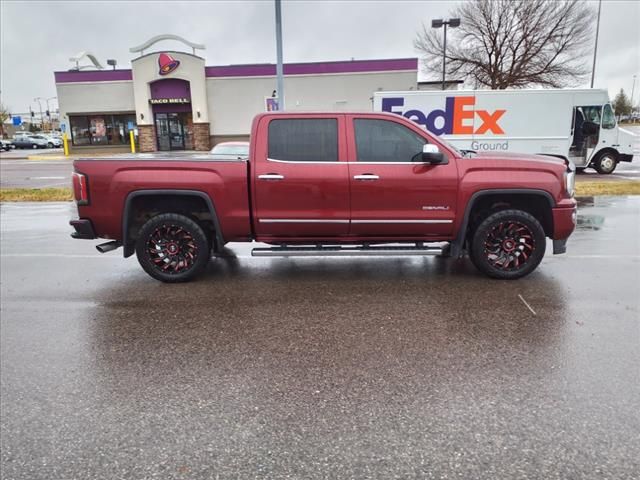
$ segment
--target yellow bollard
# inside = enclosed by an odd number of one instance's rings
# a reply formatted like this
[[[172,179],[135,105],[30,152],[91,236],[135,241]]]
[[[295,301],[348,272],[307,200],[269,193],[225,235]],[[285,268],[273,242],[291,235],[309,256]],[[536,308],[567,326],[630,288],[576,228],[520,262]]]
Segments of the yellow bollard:
[[[133,130],[130,130],[129,133],[130,139],[131,153],[135,153],[136,152],[135,145],[134,134]]]
[[[63,134],[63,144],[64,154],[65,156],[69,156],[69,149],[67,135],[65,131]]]

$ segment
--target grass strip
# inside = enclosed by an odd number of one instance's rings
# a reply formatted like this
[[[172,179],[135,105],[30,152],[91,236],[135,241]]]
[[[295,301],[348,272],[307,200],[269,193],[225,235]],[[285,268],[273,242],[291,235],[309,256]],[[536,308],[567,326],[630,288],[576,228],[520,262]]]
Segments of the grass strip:
[[[40,189],[34,188],[4,188],[0,190],[0,202],[42,202],[65,201],[73,200],[72,188],[44,188]]]
[[[581,181],[576,183],[576,196],[588,196],[611,195],[640,195],[640,181],[607,181],[601,182]]]

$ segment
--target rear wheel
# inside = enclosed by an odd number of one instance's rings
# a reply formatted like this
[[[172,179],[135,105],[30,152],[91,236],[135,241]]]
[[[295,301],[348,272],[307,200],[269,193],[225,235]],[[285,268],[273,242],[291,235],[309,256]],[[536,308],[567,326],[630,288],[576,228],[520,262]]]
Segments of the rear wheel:
[[[612,152],[606,151],[601,153],[600,153],[594,161],[593,165],[597,172],[601,174],[611,174],[616,169],[617,165],[617,155]]]
[[[167,213],[153,217],[142,226],[136,241],[136,255],[141,266],[152,277],[163,282],[173,283],[189,281],[202,272],[209,260],[210,256],[209,241],[203,229],[192,219],[180,214]]]
[[[544,255],[546,246],[545,233],[543,228],[538,220],[528,213],[520,210],[504,210],[492,214],[482,221],[472,235],[470,253],[470,257],[475,266],[482,272],[491,277],[501,279],[516,279],[525,276],[533,271],[540,263]]]

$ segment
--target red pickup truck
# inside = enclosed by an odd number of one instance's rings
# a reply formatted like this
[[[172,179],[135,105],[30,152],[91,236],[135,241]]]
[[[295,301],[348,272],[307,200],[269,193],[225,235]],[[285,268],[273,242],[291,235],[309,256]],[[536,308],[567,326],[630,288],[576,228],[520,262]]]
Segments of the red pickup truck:
[[[96,247],[103,253],[122,246],[125,258],[135,253],[145,272],[163,282],[187,281],[203,271],[209,260],[229,242],[261,242],[271,246],[252,249],[253,256],[440,255],[459,257],[467,252],[477,269],[494,278],[515,279],[532,272],[544,257],[547,236],[553,240],[553,253],[563,253],[576,221],[576,203],[573,197],[575,170],[569,161],[553,157],[460,151],[401,116],[384,113],[265,113],[253,120],[249,158],[214,160],[209,154],[179,153],[127,155],[74,161],[73,185],[80,218],[71,221],[73,238],[112,240]]]

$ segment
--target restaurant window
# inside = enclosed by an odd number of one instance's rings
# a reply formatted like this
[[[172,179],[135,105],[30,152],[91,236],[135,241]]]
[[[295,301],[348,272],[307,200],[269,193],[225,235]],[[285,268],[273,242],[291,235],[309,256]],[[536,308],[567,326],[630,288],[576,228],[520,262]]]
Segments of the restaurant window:
[[[123,114],[119,115],[101,114],[84,116],[70,116],[71,136],[72,145],[76,146],[91,145],[99,146],[112,145],[129,145],[129,125],[133,126],[134,132],[136,127],[135,122],[135,114]]]

